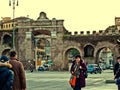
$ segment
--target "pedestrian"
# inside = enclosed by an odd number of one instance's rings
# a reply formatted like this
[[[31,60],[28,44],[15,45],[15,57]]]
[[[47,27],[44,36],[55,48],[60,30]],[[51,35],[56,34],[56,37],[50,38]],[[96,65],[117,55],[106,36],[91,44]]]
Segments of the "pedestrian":
[[[9,69],[12,68],[12,65],[8,63],[10,62],[8,62],[9,58],[7,56],[3,55],[0,59],[0,90],[13,90],[12,87],[13,89],[13,84],[14,74],[12,70]]]
[[[17,59],[17,55],[16,51],[11,51],[10,54],[10,61],[9,62],[12,66],[12,70],[13,70],[15,75],[14,76],[13,86],[13,90],[26,90],[26,80],[24,68],[23,64]]]
[[[86,65],[84,61],[84,59],[83,61],[80,55],[76,55],[75,58],[75,59],[72,63],[72,65],[70,70],[71,74],[76,76],[76,83],[74,88],[72,89],[75,90],[82,90],[80,89],[86,86],[85,79],[85,75],[84,74],[87,70]]]
[[[118,86],[118,90],[120,90],[120,55],[118,58],[117,56],[117,61],[114,66],[114,78],[116,82],[116,83]]]
[[[30,64],[30,72],[32,73],[34,68],[32,64]]]

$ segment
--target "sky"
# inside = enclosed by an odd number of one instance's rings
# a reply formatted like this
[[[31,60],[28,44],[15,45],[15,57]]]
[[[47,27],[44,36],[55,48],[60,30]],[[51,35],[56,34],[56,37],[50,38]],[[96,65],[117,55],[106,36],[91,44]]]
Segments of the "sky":
[[[18,0],[19,1],[19,6],[16,6],[15,9],[15,17],[25,16],[29,15],[29,18],[31,18],[35,20],[39,17],[40,12],[45,12],[50,20],[53,18],[55,18],[59,20],[64,20],[64,26],[67,30],[71,32],[78,31],[78,32],[83,31],[91,31],[91,33],[94,29],[94,31],[105,30],[107,27],[115,24],[115,17],[120,17],[120,0]],[[13,19],[13,11],[12,6],[9,6],[9,0],[0,0],[0,7],[1,14],[0,12],[0,17],[12,17]],[[16,2],[17,0],[15,0]]]

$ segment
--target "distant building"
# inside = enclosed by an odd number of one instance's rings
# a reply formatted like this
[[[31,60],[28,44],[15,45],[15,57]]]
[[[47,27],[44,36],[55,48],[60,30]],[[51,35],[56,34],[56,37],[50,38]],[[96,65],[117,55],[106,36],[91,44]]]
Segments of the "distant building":
[[[117,27],[119,31],[120,29],[120,17],[115,17],[115,24]]]
[[[14,19],[11,19],[11,17],[2,17],[2,20],[0,22],[0,30],[13,30],[13,26],[15,26],[15,27],[19,25],[18,24],[19,20],[26,20],[31,18],[25,17],[18,17]],[[15,25],[13,25],[13,24],[14,24]]]

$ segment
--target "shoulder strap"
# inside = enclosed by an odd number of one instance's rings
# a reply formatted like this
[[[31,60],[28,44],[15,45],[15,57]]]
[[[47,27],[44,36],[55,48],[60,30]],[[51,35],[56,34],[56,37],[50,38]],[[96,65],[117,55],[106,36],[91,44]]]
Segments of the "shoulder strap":
[[[78,63],[78,66],[75,62],[74,68],[74,72],[79,70],[80,63]]]
[[[77,69],[77,66],[75,62],[74,67],[74,73]]]

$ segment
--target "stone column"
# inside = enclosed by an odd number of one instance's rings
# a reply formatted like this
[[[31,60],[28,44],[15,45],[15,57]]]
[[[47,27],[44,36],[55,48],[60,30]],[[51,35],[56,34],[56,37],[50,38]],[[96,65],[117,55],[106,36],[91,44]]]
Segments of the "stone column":
[[[33,55],[32,54],[32,50],[31,52],[32,48],[32,44],[31,40],[32,42],[31,37],[31,32],[26,32],[26,36],[25,45],[26,52],[25,50],[26,54],[26,58],[27,60],[30,59],[31,60]]]

